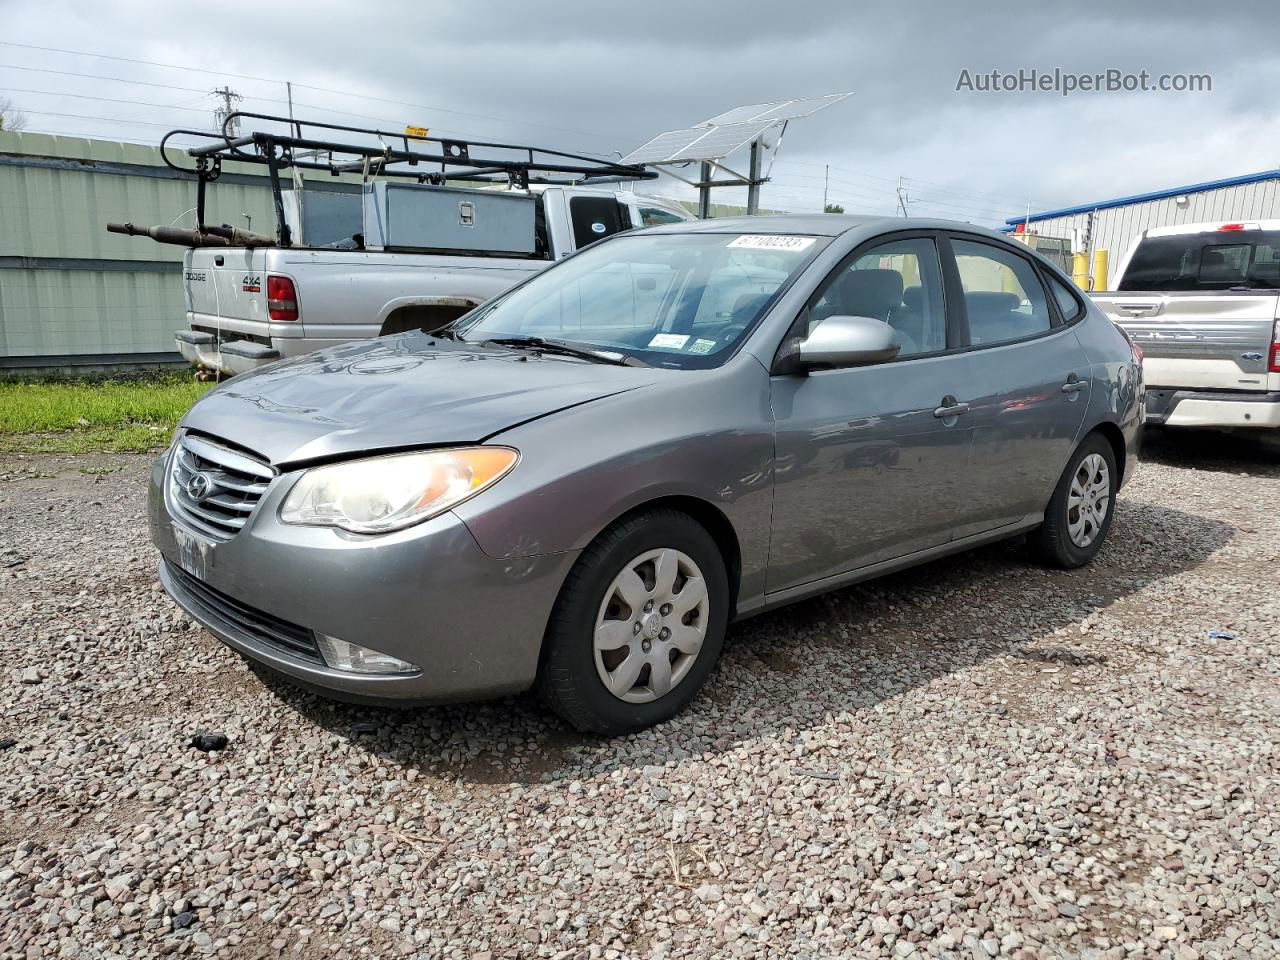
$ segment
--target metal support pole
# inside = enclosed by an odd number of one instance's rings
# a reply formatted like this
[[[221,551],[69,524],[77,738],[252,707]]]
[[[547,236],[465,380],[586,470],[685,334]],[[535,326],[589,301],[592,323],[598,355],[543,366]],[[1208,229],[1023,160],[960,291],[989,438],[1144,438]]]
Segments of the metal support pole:
[[[710,219],[710,182],[712,174],[712,168],[710,162],[702,162],[701,167],[701,174],[699,187],[698,214],[699,219]]]
[[[760,176],[761,160],[761,141],[757,138],[751,142],[750,148],[749,181],[747,199],[747,215],[756,215],[759,211],[759,193],[761,182]]]

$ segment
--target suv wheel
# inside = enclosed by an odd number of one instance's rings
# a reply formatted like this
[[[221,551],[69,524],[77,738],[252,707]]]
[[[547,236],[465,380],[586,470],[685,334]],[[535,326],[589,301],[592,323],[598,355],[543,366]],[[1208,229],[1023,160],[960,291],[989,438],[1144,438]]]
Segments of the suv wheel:
[[[727,618],[728,588],[724,561],[713,539],[700,524],[681,512],[666,509],[647,512],[623,519],[600,534],[578,560],[565,583],[547,628],[538,685],[545,702],[579,730],[611,735],[634,732],[668,719],[692,700],[712,670],[721,650]]]

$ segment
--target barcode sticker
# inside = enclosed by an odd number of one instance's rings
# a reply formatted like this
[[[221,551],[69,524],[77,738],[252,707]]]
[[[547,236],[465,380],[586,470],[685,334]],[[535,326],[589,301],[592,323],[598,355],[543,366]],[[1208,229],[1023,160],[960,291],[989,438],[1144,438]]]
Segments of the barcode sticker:
[[[791,251],[801,251],[806,249],[816,241],[814,237],[779,235],[740,235],[727,245],[731,248],[767,249]]]

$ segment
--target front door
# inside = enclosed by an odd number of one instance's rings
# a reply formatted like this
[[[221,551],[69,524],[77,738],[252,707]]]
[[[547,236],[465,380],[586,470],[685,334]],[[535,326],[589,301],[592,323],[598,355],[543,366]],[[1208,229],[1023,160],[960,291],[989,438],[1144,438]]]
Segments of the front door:
[[[946,415],[944,400],[963,400],[972,382],[966,356],[947,352],[949,337],[938,252],[933,237],[917,235],[896,239],[854,253],[824,281],[800,319],[808,330],[833,315],[869,316],[895,326],[904,347],[896,360],[878,365],[773,377],[771,384],[776,454],[775,494],[767,592],[776,592],[945,543],[950,539],[969,454],[972,430],[964,415]]]

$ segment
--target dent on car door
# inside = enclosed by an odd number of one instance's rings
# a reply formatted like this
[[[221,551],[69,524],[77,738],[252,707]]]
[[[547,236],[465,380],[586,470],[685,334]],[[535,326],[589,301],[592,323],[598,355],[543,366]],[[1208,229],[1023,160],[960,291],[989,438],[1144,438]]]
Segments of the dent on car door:
[[[937,415],[944,397],[962,396],[970,380],[965,356],[947,352],[948,338],[942,279],[936,245],[930,236],[907,236],[855,252],[822,283],[799,320],[804,334],[832,315],[870,316],[896,327],[904,347],[897,360],[877,365],[771,377],[771,388],[776,437],[776,479],[767,591],[776,592],[944,543],[950,539],[962,471],[968,459],[971,429],[961,415]]]
[[[950,243],[965,310],[973,380],[969,416],[973,434],[970,471],[970,515],[959,522],[954,535],[958,538],[1005,526],[1044,509],[1077,438],[1088,406],[1091,365],[1063,311],[1054,305],[1030,259],[1000,243],[953,236]]]

